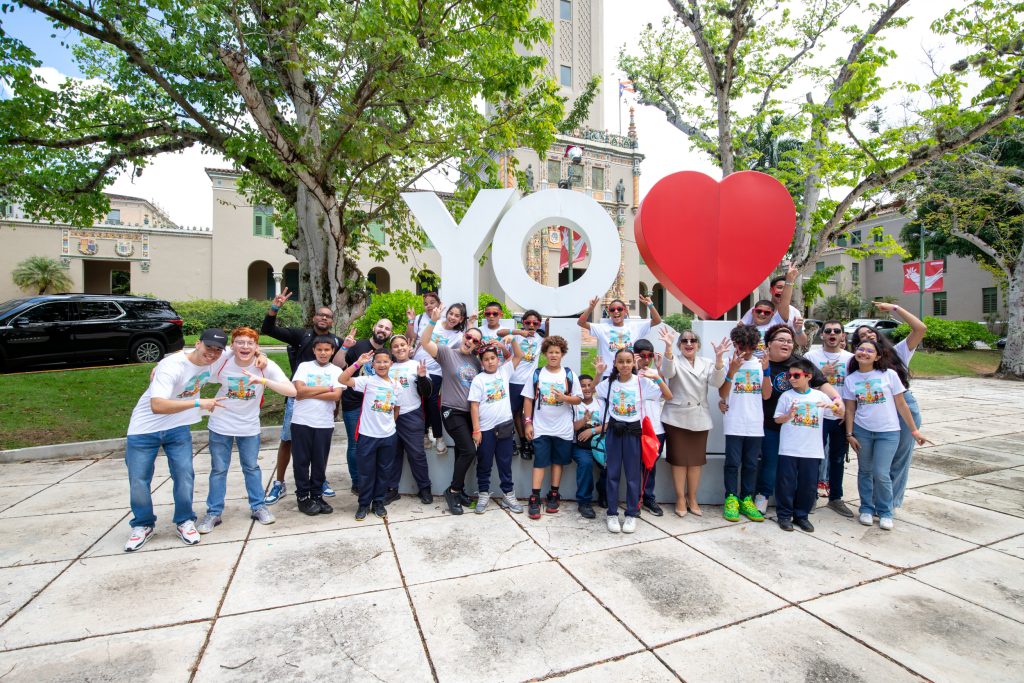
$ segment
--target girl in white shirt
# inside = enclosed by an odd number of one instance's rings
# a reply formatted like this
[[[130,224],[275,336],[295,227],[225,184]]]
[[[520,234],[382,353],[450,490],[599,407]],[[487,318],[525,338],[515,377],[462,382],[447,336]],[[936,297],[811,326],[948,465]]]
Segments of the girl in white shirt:
[[[878,342],[863,339],[855,350],[841,392],[846,406],[846,436],[851,446],[858,454],[858,487],[860,498],[859,522],[866,526],[872,526],[874,513],[880,517],[880,528],[890,531],[893,527],[893,492],[891,474],[891,466],[899,441],[901,416],[911,427],[911,433],[919,446],[927,441],[918,430],[903,395],[906,389],[888,359],[881,355]]]
[[[429,473],[422,437],[425,427],[423,403],[431,395],[432,386],[427,376],[426,362],[411,359],[412,347],[404,336],[395,335],[388,344],[394,359],[388,375],[402,387],[399,399],[400,410],[396,423],[397,440],[394,466],[391,473],[384,502],[385,506],[399,498],[398,490],[404,468],[404,459],[408,458],[410,469],[416,483],[421,503],[428,505],[433,503]]]

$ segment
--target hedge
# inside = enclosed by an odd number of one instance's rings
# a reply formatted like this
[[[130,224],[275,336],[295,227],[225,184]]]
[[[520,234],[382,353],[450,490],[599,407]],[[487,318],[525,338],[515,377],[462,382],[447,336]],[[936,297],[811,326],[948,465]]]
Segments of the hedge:
[[[270,304],[269,300],[258,300],[242,299],[236,302],[196,299],[195,300],[171,302],[172,307],[183,318],[183,334],[188,335],[198,335],[206,328],[213,327],[220,328],[228,332],[239,326],[249,326],[258,332]],[[306,324],[300,304],[288,300],[278,313],[278,325],[301,327]]]
[[[423,313],[422,296],[407,290],[396,290],[391,292],[373,295],[370,304],[363,315],[355,323],[357,338],[368,338],[372,331],[374,324],[383,317],[392,321],[395,333],[404,332],[407,316],[407,308],[412,307],[416,314]],[[480,314],[487,303],[493,301],[501,301],[501,299],[487,292],[480,292],[478,299],[478,310],[469,309],[467,315]],[[512,317],[509,309],[502,304],[504,318]],[[343,336],[348,330],[338,332]],[[482,324],[479,319],[476,324]]]
[[[991,345],[997,340],[997,336],[991,333],[984,324],[972,321],[950,320],[926,316],[923,321],[928,328],[922,344],[926,349],[941,351],[952,351],[971,348],[972,341],[982,341]],[[891,337],[893,341],[897,342],[907,337],[911,331],[908,324],[902,324],[893,330]]]

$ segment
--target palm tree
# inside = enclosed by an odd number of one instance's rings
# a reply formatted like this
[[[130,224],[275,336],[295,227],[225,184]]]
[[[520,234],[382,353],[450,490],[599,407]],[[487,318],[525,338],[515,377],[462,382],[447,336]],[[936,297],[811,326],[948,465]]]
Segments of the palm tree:
[[[59,261],[45,256],[32,256],[19,263],[12,272],[12,281],[20,288],[24,290],[37,290],[38,295],[44,294],[47,289],[57,293],[66,292],[74,285]]]

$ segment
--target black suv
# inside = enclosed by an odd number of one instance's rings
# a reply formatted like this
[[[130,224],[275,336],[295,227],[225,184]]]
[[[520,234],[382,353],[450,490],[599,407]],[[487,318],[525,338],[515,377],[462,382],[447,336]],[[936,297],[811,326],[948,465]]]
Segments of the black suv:
[[[157,362],[166,353],[183,349],[182,319],[166,301],[133,296],[82,294],[43,295],[11,300],[0,304],[0,367],[7,370],[20,370],[29,365],[126,358],[136,362]]]

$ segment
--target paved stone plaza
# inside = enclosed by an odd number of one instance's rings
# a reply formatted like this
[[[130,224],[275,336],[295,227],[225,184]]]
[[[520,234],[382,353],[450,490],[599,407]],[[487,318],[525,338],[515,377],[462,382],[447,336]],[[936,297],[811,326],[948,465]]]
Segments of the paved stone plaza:
[[[821,507],[812,517],[816,533],[782,532],[773,522],[728,524],[717,507],[705,506],[705,517],[644,516],[635,535],[608,534],[602,520],[583,521],[572,503],[538,521],[496,509],[457,518],[408,496],[390,507],[390,519],[356,522],[341,448],[335,445],[328,477],[339,491],[332,516],[300,516],[292,496],[273,507],[278,523],[263,528],[250,522],[238,465],[230,474],[224,522],[197,547],[186,547],[173,535],[170,482],[162,457],[154,483],[158,534],[139,552],[126,555],[128,485],[121,452],[96,459],[0,465],[4,492],[0,509],[0,677],[5,681],[369,680],[394,681],[640,680],[645,681],[787,681],[1020,680],[1024,658],[1024,384],[972,379],[917,381],[914,387],[924,413],[924,433],[938,445],[917,451],[906,500],[892,533],[865,527]],[[196,513],[204,512],[209,458],[197,443]],[[856,497],[856,461],[847,468],[848,501]],[[260,458],[267,478],[276,453],[266,449]]]

